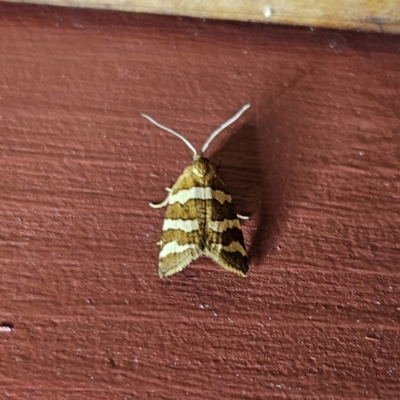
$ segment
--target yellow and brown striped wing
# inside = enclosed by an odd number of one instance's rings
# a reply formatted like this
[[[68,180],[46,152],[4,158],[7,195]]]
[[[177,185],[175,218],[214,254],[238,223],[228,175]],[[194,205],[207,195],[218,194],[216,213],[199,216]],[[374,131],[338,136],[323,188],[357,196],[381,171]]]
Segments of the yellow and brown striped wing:
[[[204,230],[204,222],[205,210],[204,203],[198,200],[199,195],[198,190],[196,185],[201,185],[201,181],[195,176],[193,176],[191,167],[187,167],[183,173],[172,188],[170,197],[163,226],[163,233],[161,241],[161,250],[159,256],[159,273],[160,277],[164,277],[172,275],[182,270],[193,261],[197,259],[202,253],[201,249],[203,241],[201,232]]]
[[[224,268],[245,277],[248,271],[248,259],[241,228],[232,199],[221,179],[215,174],[208,179],[208,184],[212,189],[213,199],[207,202],[206,213],[205,238],[206,247],[204,253]]]
[[[191,166],[187,167],[172,188],[169,198],[166,216],[164,221],[162,238],[160,243],[161,247],[159,258],[159,277],[169,276],[180,271],[203,254],[209,257],[226,269],[240,275],[245,276],[248,270],[248,261],[241,229],[232,200],[223,183],[216,173],[215,169],[203,158],[199,158]]]

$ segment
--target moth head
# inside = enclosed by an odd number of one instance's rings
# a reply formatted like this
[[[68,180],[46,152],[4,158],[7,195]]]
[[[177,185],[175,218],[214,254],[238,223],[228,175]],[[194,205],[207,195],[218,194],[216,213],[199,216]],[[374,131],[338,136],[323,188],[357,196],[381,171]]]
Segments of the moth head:
[[[202,155],[197,155],[194,159],[191,166],[192,168],[192,172],[200,177],[202,177],[210,173],[210,171],[212,168],[209,162],[209,160]]]
[[[140,114],[144,117],[157,126],[169,132],[178,137],[191,149],[194,154],[193,161],[193,165],[197,165],[196,163],[207,165],[209,165],[209,161],[203,155],[206,151],[210,144],[214,139],[220,132],[239,118],[250,106],[250,104],[246,104],[234,115],[215,130],[211,134],[203,146],[199,155],[195,148],[183,135],[172,129],[158,122],[148,115],[146,114]],[[199,172],[201,171],[199,168]]]
[[[192,162],[192,164],[195,164],[197,162],[208,163],[210,162],[208,158],[204,157],[204,155],[202,154],[196,154]]]

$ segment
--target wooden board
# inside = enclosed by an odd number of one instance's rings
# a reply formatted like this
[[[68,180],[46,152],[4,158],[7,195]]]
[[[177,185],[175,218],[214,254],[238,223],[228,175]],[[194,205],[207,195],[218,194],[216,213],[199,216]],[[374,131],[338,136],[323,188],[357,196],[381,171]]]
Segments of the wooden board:
[[[399,2],[394,0],[321,0],[317,1],[301,0],[272,0],[268,1],[260,0],[215,0],[211,1],[205,0],[188,1],[174,0],[126,0],[122,1],[116,0],[26,0],[27,3],[48,4],[71,7],[81,7],[98,8],[147,13],[188,16],[200,18],[222,19],[271,23],[343,29],[369,30],[370,31],[400,33],[400,9]]]
[[[323,31],[262,25],[25,5],[0,4],[0,363],[0,399],[258,399],[262,398],[321,399],[396,399],[400,390],[400,333],[399,212],[400,40],[397,36]],[[163,200],[166,190],[190,161],[191,153],[178,139],[149,124],[139,113],[145,112],[183,133],[199,148],[209,133],[247,101],[253,106],[211,146],[209,155],[232,193],[239,212],[250,216],[243,229],[251,259],[249,278],[236,277],[203,257],[172,279],[160,280],[157,273],[158,248],[164,211],[149,209],[148,202]]]

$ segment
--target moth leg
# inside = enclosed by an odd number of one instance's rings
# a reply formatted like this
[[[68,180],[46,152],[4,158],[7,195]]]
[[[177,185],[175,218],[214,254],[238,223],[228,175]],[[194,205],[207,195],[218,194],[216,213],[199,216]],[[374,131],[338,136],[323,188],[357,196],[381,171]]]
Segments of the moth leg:
[[[167,205],[168,205],[171,193],[171,191],[167,189],[168,193],[169,192],[166,198],[163,202],[159,203],[160,204],[149,203],[150,207],[155,208],[161,208],[166,206]]]
[[[170,193],[172,190],[172,188],[169,188],[167,187],[165,188],[168,193]]]
[[[249,218],[249,216],[245,216],[238,214],[237,213],[237,217],[240,219],[244,220],[248,220]]]

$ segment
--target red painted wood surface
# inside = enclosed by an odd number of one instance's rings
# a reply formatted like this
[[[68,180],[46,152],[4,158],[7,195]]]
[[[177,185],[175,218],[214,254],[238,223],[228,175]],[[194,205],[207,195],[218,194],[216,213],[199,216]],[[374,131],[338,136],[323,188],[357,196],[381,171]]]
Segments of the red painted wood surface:
[[[0,275],[0,398],[25,399],[141,399],[382,398],[397,398],[400,388],[399,177],[400,79],[400,37],[277,27],[261,25],[4,4],[0,6]],[[158,246],[164,211],[150,209],[147,202],[163,200],[166,186],[171,185],[192,157],[189,150],[177,139],[151,125],[139,115],[144,111],[185,134],[199,148],[211,131],[247,101],[253,107],[212,145],[210,152],[234,198],[239,213],[251,215],[243,227],[251,258],[249,278],[243,279],[225,271],[207,259],[201,259],[171,279],[159,280],[157,273]]]

